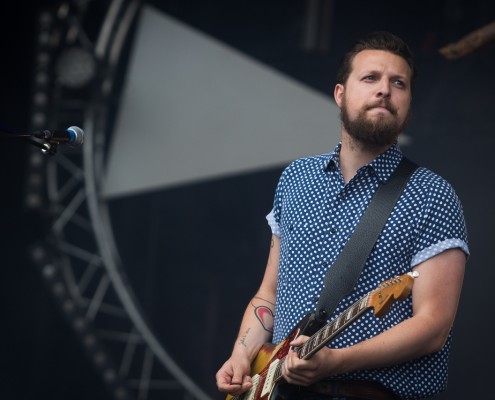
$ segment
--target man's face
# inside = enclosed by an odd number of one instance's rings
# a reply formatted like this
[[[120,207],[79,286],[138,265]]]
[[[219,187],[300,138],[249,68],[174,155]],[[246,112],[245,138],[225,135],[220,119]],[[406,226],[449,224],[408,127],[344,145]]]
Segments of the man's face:
[[[376,50],[365,50],[355,56],[352,63],[352,70],[344,85],[337,84],[334,94],[337,104],[341,109],[341,117],[344,129],[354,139],[369,147],[382,147],[394,143],[406,124],[410,113],[411,93],[411,70],[406,61],[401,57],[386,51]]]

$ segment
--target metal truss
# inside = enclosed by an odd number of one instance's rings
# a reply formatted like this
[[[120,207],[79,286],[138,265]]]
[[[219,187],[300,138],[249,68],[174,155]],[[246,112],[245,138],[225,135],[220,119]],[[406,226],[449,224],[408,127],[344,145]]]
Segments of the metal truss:
[[[105,148],[111,123],[110,118],[117,93],[117,71],[122,65],[122,51],[141,7],[140,1],[113,0],[107,4],[99,33],[94,41],[84,27],[84,19],[91,1],[77,1],[62,4],[58,9],[40,13],[36,73],[33,86],[32,127],[37,130],[47,123],[54,126],[79,125],[85,130],[83,150],[62,145],[54,156],[47,156],[33,150],[29,160],[32,172],[27,178],[25,205],[40,215],[46,226],[44,238],[32,247],[32,258],[61,309],[114,398],[147,400],[157,398],[210,400],[170,356],[151,329],[126,278],[113,237],[106,203],[100,194],[101,181],[105,159]],[[64,70],[60,60],[67,62],[70,54],[78,54],[76,61],[85,63],[86,69],[78,76],[71,76],[72,68]]]

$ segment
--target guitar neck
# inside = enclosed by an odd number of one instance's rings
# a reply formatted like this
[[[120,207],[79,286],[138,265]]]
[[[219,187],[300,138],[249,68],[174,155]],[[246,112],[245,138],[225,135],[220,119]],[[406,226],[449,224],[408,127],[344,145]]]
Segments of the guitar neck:
[[[324,326],[313,335],[300,347],[296,350],[300,359],[308,359],[328,343],[336,337],[345,329],[357,319],[371,308],[372,308],[369,304],[370,293],[367,294],[351,306],[337,318],[330,323]],[[271,379],[275,382],[279,381],[282,376],[282,367],[287,356],[285,356],[276,362],[271,366],[275,368],[270,372],[271,374]]]
[[[299,358],[304,359],[308,359],[314,355],[319,350],[340,334],[346,328],[370,309],[369,302],[370,293],[367,294],[351,306],[330,323],[324,326],[313,335],[297,350]]]

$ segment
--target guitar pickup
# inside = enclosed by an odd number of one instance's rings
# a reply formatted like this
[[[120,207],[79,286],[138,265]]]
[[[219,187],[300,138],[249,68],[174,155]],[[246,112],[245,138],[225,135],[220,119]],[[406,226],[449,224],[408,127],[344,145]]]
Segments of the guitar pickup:
[[[271,364],[267,372],[267,373],[261,395],[260,397],[263,397],[271,392],[272,389],[274,384],[274,379],[273,379],[278,366],[280,362],[280,359],[278,359],[272,363]]]

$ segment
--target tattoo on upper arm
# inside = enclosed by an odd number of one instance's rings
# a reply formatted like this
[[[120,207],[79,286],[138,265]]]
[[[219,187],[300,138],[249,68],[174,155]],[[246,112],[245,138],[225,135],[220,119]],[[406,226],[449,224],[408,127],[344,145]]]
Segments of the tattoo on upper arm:
[[[272,253],[270,249],[270,251],[268,257],[268,264],[271,264],[272,262]],[[270,248],[271,250],[274,246],[274,241],[272,237],[270,245]]]

